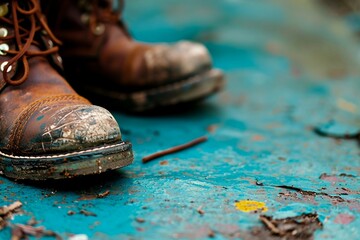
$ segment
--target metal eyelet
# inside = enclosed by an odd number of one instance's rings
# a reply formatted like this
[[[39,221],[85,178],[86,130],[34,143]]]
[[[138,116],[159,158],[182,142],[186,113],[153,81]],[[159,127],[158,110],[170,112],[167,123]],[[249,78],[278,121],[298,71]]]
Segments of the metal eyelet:
[[[87,24],[89,22],[90,18],[89,14],[84,13],[84,14],[81,15],[81,21],[83,24]]]
[[[8,30],[5,28],[0,28],[0,37],[7,37],[8,33]]]
[[[0,45],[0,55],[4,55],[3,56],[7,54],[6,52],[2,52],[4,51],[8,51],[9,49],[9,45],[5,43],[1,44]]]
[[[62,64],[63,61],[61,56],[57,56],[56,59],[57,57],[58,62]]]
[[[0,66],[0,69],[3,73],[4,71],[5,66],[8,64],[8,61],[3,62]],[[9,66],[7,70],[7,72],[10,72],[12,70],[12,66]]]
[[[101,23],[99,23],[95,28],[93,31],[94,34],[98,36],[103,34],[105,31],[105,25]]]
[[[0,17],[3,17],[8,14],[9,11],[8,4],[3,4],[1,5],[0,6]]]
[[[54,45],[52,41],[53,40],[48,40],[49,47],[52,48]]]

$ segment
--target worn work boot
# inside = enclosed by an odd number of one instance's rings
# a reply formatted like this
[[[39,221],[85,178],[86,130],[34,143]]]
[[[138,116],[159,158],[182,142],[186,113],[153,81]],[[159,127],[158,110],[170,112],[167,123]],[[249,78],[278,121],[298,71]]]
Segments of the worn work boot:
[[[61,69],[61,59],[57,53],[59,47],[55,45],[59,42],[50,31],[40,9],[40,4],[38,0],[0,0],[0,147],[0,173],[10,178],[38,180],[70,178],[75,176],[99,173],[112,169],[123,167],[131,163],[133,159],[131,144],[122,141],[119,127],[113,116],[105,109],[91,105],[89,101],[79,96],[58,73],[55,69]]]
[[[97,101],[103,104],[119,107],[131,111],[145,111],[201,99],[216,92],[222,88],[224,84],[222,71],[212,69],[211,58],[206,48],[200,44],[184,41],[171,45],[161,44],[153,45],[136,42],[132,39],[120,17],[120,11],[114,12],[112,8],[112,0],[43,0],[46,6],[49,23],[56,34],[64,42],[61,52],[64,62],[66,76],[74,88],[80,91],[92,100]],[[122,6],[123,0],[118,5]]]

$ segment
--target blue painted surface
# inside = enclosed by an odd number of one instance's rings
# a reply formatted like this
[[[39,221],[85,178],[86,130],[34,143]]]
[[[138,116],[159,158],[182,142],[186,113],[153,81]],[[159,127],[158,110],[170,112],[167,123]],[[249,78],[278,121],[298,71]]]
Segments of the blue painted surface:
[[[269,6],[265,9],[249,0],[246,4],[233,1],[201,1],[145,1],[128,1],[126,17],[134,35],[143,41],[174,41],[184,38],[205,42],[214,57],[214,64],[225,70],[228,81],[227,89],[221,94],[192,109],[168,116],[131,116],[118,112],[114,113],[121,126],[125,138],[133,143],[136,156],[135,164],[122,170],[99,176],[71,181],[48,183],[18,183],[2,178],[0,186],[1,196],[0,205],[5,205],[17,200],[23,201],[24,216],[16,216],[13,222],[26,222],[32,215],[44,226],[67,237],[71,234],[86,234],[92,239],[206,239],[211,228],[215,233],[215,239],[228,239],[234,232],[261,225],[258,219],[259,213],[245,213],[237,210],[234,205],[235,201],[248,199],[265,202],[269,209],[266,214],[281,218],[304,213],[317,212],[325,228],[315,233],[316,239],[359,239],[360,211],[359,195],[360,149],[357,139],[344,140],[322,137],[313,132],[313,128],[331,122],[339,122],[339,126],[352,126],[344,130],[360,128],[359,112],[360,100],[358,93],[360,85],[357,77],[345,77],[339,80],[331,80],[295,74],[288,56],[274,54],[265,47],[270,38],[259,31],[243,28],[239,24],[244,20],[281,22],[285,13],[278,7]],[[203,135],[209,136],[208,141],[191,149],[174,154],[146,164],[141,164],[141,158],[145,155],[183,143]],[[288,185],[316,192],[323,192],[333,196],[340,196],[346,201],[340,202],[322,194],[314,197],[305,196],[293,191],[273,187],[277,185]],[[353,221],[347,224],[339,224],[339,214],[352,215]],[[110,190],[110,195],[102,199],[91,199],[94,195]],[[96,217],[78,214],[81,209],[97,213]],[[8,229],[0,232],[0,239],[9,239]],[[274,18],[260,12],[270,10],[275,14]],[[196,211],[200,206],[205,213],[201,215]],[[77,213],[71,216],[66,214],[70,210]],[[137,222],[136,218],[145,219],[144,223]],[[256,185],[256,181],[261,182],[263,186]]]

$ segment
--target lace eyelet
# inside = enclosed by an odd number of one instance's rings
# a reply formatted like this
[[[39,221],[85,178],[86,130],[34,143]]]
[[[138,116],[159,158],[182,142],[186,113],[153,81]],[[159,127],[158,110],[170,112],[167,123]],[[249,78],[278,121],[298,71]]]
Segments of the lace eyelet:
[[[5,66],[8,64],[8,61],[3,62],[0,66],[0,69],[3,73],[4,71]],[[12,70],[12,66],[9,66],[7,70],[7,72],[10,72]]]
[[[8,30],[5,28],[0,28],[0,37],[7,37],[8,33]]]
[[[1,5],[0,6],[0,17],[3,17],[7,15],[9,11],[8,4],[3,4]]]
[[[52,41],[50,40],[47,41],[50,48],[52,48],[54,45]]]
[[[105,25],[101,23],[99,23],[95,28],[94,30],[93,28],[93,33],[98,36],[103,34],[105,31]]]
[[[61,56],[57,56],[56,58],[61,65],[63,61]]]
[[[3,56],[7,54],[6,52],[2,52],[4,51],[8,51],[9,49],[9,45],[5,43],[1,44],[0,45],[0,55],[4,55]]]
[[[87,24],[89,22],[90,18],[91,17],[87,14],[85,13],[81,15],[81,21],[83,24]]]

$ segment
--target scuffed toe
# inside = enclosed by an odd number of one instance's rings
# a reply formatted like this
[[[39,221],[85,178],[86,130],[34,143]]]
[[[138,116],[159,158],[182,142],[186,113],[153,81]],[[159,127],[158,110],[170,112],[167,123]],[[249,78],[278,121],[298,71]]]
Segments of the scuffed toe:
[[[182,41],[172,45],[156,45],[145,52],[144,57],[147,69],[149,81],[153,83],[155,82],[172,81],[180,80],[187,77],[192,76],[198,73],[211,68],[212,67],[212,63],[210,55],[208,51],[204,45],[187,41]]]
[[[48,154],[76,151],[80,151],[88,148],[101,146],[107,144],[116,142],[121,140],[121,133],[118,124],[110,112],[103,108],[97,106],[85,105],[69,105],[62,106],[57,105],[55,106],[45,106],[35,112],[30,118],[22,135],[27,137],[20,144],[20,151],[23,153],[31,152],[31,154],[37,153]]]

